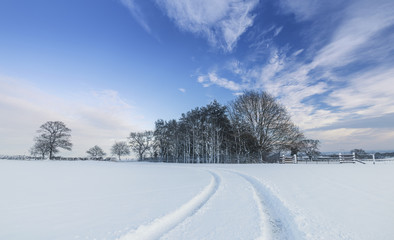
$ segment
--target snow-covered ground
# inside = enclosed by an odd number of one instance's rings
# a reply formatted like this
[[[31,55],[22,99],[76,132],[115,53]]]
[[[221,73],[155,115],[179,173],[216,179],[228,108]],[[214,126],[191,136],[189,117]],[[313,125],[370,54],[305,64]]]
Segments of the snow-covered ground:
[[[0,160],[0,239],[206,239],[394,239],[394,163],[388,162],[374,164],[317,164],[280,165],[274,164],[252,165],[195,165],[152,163],[73,161],[20,161]]]

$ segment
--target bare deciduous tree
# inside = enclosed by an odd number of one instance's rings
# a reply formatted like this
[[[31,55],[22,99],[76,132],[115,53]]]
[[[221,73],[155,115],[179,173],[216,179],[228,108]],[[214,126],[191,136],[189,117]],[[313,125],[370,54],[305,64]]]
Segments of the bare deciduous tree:
[[[117,142],[112,146],[111,151],[112,154],[118,156],[118,159],[121,160],[121,156],[129,155],[130,154],[130,150],[129,147],[126,142],[122,141],[121,142]]]
[[[143,160],[145,156],[145,154],[149,151],[153,144],[153,132],[151,131],[147,131],[143,132],[131,132],[129,138],[128,137],[130,146],[132,150],[138,154],[139,158],[139,160]]]
[[[96,158],[101,159],[107,154],[98,146],[96,144],[94,147],[90,148],[87,152],[92,158]]]
[[[39,130],[37,131],[40,135],[35,138],[35,146],[47,147],[47,153],[49,154],[49,158],[52,159],[55,153],[59,152],[59,148],[67,150],[71,150],[72,144],[70,141],[71,134],[71,130],[62,122],[58,121],[49,121],[42,125],[41,125]],[[42,150],[40,154],[43,154]]]
[[[296,125],[293,124],[293,126],[290,126],[289,129],[290,130],[288,133],[283,145],[283,150],[290,150],[292,157],[295,153],[296,154],[301,151],[303,144],[303,140],[305,140],[305,136],[304,135],[299,129]]]
[[[37,156],[37,155],[41,156],[42,159],[44,159],[47,154],[48,156],[49,150],[49,148],[47,143],[39,139],[35,139],[35,141],[36,141],[34,145],[30,150],[31,155],[33,156]]]
[[[302,141],[301,153],[302,152],[303,152],[308,156],[311,161],[312,159],[320,154],[319,149],[320,141],[318,140],[306,139]]]
[[[259,151],[260,160],[264,162],[266,155],[274,150],[279,150],[289,147],[294,140],[293,138],[298,136],[299,131],[291,121],[290,117],[285,107],[276,101],[274,97],[264,92],[249,91],[238,97],[231,105],[232,113],[236,115],[242,125],[247,127],[248,132],[256,138]]]

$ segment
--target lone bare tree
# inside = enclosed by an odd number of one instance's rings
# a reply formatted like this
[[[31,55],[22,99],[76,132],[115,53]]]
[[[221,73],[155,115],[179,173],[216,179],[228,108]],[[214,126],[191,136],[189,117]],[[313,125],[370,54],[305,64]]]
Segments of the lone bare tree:
[[[132,150],[138,154],[139,158],[139,160],[143,160],[145,155],[149,151],[153,144],[153,132],[151,131],[146,131],[144,132],[131,132],[129,138],[129,143],[131,147]]]
[[[301,153],[302,152],[304,152],[309,158],[309,160],[312,160],[314,157],[319,156],[320,153],[319,148],[320,142],[319,140],[307,139],[306,139],[302,141]]]
[[[102,159],[106,154],[99,146],[95,145],[94,147],[90,148],[87,152],[91,157],[92,158],[98,159]]]
[[[117,142],[112,146],[111,151],[112,154],[118,156],[118,159],[121,160],[121,156],[128,155],[130,154],[130,150],[129,147],[126,142],[122,141],[121,142]]]
[[[71,130],[65,126],[67,125],[60,121],[49,121],[40,126],[39,130],[37,131],[40,135],[35,138],[35,147],[37,151],[38,147],[42,149],[46,148],[45,153],[41,149],[41,153],[44,157],[47,152],[49,155],[49,159],[53,159],[55,153],[58,153],[60,148],[67,150],[71,150],[72,144],[70,141],[71,134]]]
[[[277,102],[274,97],[267,93],[254,91],[248,91],[236,99],[230,106],[232,114],[239,120],[241,125],[246,127],[246,131],[256,139],[259,152],[260,161],[264,162],[267,155],[274,150],[280,150],[292,146],[294,141],[301,137],[298,129],[292,122],[288,113],[284,106]]]

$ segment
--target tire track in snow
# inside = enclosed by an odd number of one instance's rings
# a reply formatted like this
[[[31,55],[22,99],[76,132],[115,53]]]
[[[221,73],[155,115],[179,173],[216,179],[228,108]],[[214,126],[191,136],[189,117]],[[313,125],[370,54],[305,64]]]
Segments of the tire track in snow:
[[[283,204],[281,200],[274,195],[267,187],[256,178],[239,172],[231,171],[231,172],[240,176],[248,182],[252,187],[253,193],[253,197],[256,202],[260,217],[260,224],[261,236],[257,239],[261,240],[282,239],[294,240],[299,239],[305,239],[305,234],[301,232],[298,228],[294,218],[289,211]]]
[[[160,218],[155,219],[155,220],[148,224],[139,226],[138,228],[119,238],[119,240],[146,240],[157,239],[161,236],[177,226],[179,224],[189,217],[193,216],[201,207],[205,205],[208,200],[214,195],[217,190],[220,183],[220,177],[216,174],[210,171],[208,171],[211,175],[211,179],[210,184],[206,186],[203,190],[189,201],[174,211]]]
[[[244,180],[241,176],[220,168],[210,168],[210,170],[220,176],[221,181],[217,191],[211,199],[192,216],[188,218],[180,224],[159,239],[204,239],[208,240],[225,239],[256,239],[260,236],[259,215],[255,205],[255,200],[252,198],[253,194],[253,189],[248,182]]]

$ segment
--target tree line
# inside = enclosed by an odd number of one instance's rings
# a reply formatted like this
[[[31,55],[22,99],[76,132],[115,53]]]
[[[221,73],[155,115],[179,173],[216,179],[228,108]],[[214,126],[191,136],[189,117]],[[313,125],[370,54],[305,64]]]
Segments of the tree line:
[[[276,162],[281,152],[289,152],[293,154],[303,152],[311,156],[318,154],[319,141],[305,138],[304,134],[299,129],[291,120],[290,116],[285,107],[278,102],[274,97],[265,92],[249,91],[238,97],[228,105],[224,106],[215,101],[203,107],[196,108],[186,113],[182,114],[179,120],[157,120],[155,124],[153,152],[153,158],[168,162],[197,163],[227,163]]]
[[[292,121],[285,107],[278,102],[275,98],[266,92],[248,91],[243,94],[226,106],[220,104],[216,100],[205,106],[196,108],[182,114],[180,118],[166,121],[161,119],[156,121],[154,131],[134,132],[129,133],[128,141],[116,142],[111,149],[111,153],[121,159],[121,156],[129,155],[131,150],[138,155],[139,160],[150,160],[170,162],[195,163],[230,163],[275,162],[281,152],[287,151],[296,154],[301,151],[310,156],[318,154],[319,140],[306,139],[304,135]],[[35,143],[30,153],[51,159],[60,149],[71,150],[72,146],[70,139],[71,131],[63,122],[48,122],[40,126],[39,135],[34,139]],[[94,146],[86,152],[93,158],[101,159],[107,154],[98,146]]]

